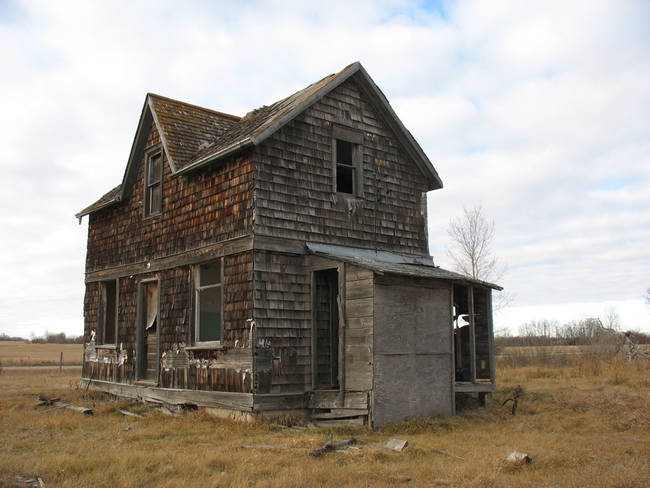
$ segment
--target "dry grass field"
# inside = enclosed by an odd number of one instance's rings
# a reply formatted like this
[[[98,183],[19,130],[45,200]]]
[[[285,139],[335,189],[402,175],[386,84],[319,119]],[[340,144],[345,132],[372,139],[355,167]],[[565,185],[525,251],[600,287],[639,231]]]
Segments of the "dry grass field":
[[[500,369],[498,375],[499,387],[492,410],[468,408],[455,418],[420,419],[386,426],[376,431],[356,427],[291,429],[264,420],[252,426],[214,419],[202,411],[190,411],[177,418],[166,416],[153,408],[116,401],[104,395],[81,390],[77,386],[79,370],[5,370],[0,373],[0,486],[17,486],[15,477],[42,478],[46,486],[79,487],[176,486],[225,487],[391,487],[646,487],[650,478],[650,362],[601,361],[593,359],[572,367]],[[329,453],[317,459],[307,455],[310,450],[322,446],[330,432],[336,441],[353,436],[358,439],[357,449]],[[95,409],[92,417],[74,411],[35,406],[39,393]],[[518,384],[526,390],[515,417],[501,403]],[[528,453],[533,462],[515,467],[505,463],[506,456],[514,450]],[[403,452],[391,452],[383,446],[392,436],[408,440],[408,446]],[[143,414],[145,418],[125,417],[118,412],[122,407]]]
[[[34,344],[26,342],[14,341],[0,341],[0,366],[34,366],[59,365],[60,353],[63,352],[63,361],[64,365],[81,365],[83,354],[83,344]]]

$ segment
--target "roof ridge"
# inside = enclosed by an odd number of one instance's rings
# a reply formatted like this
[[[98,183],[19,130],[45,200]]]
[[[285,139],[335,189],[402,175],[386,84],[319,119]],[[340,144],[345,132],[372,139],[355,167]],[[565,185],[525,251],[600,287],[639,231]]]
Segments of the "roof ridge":
[[[242,120],[242,117],[215,110],[186,102],[157,94],[156,93],[148,92],[147,95],[153,97],[163,100],[165,100],[194,108],[219,115],[231,118],[236,121]]]

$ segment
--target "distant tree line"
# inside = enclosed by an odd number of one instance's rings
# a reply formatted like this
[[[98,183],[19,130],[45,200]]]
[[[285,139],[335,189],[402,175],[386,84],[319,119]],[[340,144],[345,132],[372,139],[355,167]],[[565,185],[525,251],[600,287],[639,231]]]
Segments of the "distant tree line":
[[[64,332],[58,333],[51,333],[46,331],[44,337],[39,337],[32,335],[30,339],[22,338],[24,337],[10,336],[5,333],[0,333],[0,341],[14,341],[29,342],[37,344],[81,344],[85,341],[83,335],[67,337]]]
[[[572,321],[562,324],[555,320],[535,320],[522,324],[519,328],[518,335],[513,336],[507,330],[497,331],[495,335],[495,343],[497,347],[518,346],[586,345],[601,344],[615,338],[619,338],[622,334],[619,316],[613,308],[606,312],[603,318],[590,317]],[[638,331],[629,331],[630,338],[637,344],[643,344],[650,343],[650,334]]]

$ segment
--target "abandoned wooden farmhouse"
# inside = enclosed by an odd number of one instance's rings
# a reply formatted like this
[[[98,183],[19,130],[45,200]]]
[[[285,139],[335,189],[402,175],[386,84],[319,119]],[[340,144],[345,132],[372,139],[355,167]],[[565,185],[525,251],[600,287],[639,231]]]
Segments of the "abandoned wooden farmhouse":
[[[146,400],[265,415],[295,409],[321,420],[340,419],[375,426],[416,416],[454,415],[457,392],[476,393],[487,403],[495,387],[491,292],[499,287],[436,267],[428,251],[426,192],[443,188],[436,170],[363,67],[357,62],[285,98],[238,117],[151,94],[147,94],[121,184],[76,215],[89,217],[84,301],[85,341],[82,384],[88,388]]]

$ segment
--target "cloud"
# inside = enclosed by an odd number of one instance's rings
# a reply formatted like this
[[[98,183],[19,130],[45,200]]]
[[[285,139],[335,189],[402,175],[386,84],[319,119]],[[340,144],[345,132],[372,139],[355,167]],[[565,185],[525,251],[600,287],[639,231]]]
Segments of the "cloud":
[[[54,324],[69,333],[81,333],[85,226],[78,226],[72,215],[121,181],[146,92],[153,92],[239,115],[282,97],[354,61],[361,61],[434,163],[446,187],[429,195],[431,249],[439,264],[445,265],[446,223],[466,205],[481,204],[497,224],[496,254],[510,266],[504,283],[517,297],[514,306],[634,299],[648,286],[650,211],[650,95],[647,89],[650,5],[644,2],[432,2],[393,1],[329,2],[327,8],[307,2],[194,2],[181,8],[177,2],[40,2],[0,3],[0,50],[6,69],[0,82],[2,153],[0,157],[0,224],[4,231],[0,249],[3,278],[0,285],[0,331],[55,330]]]

